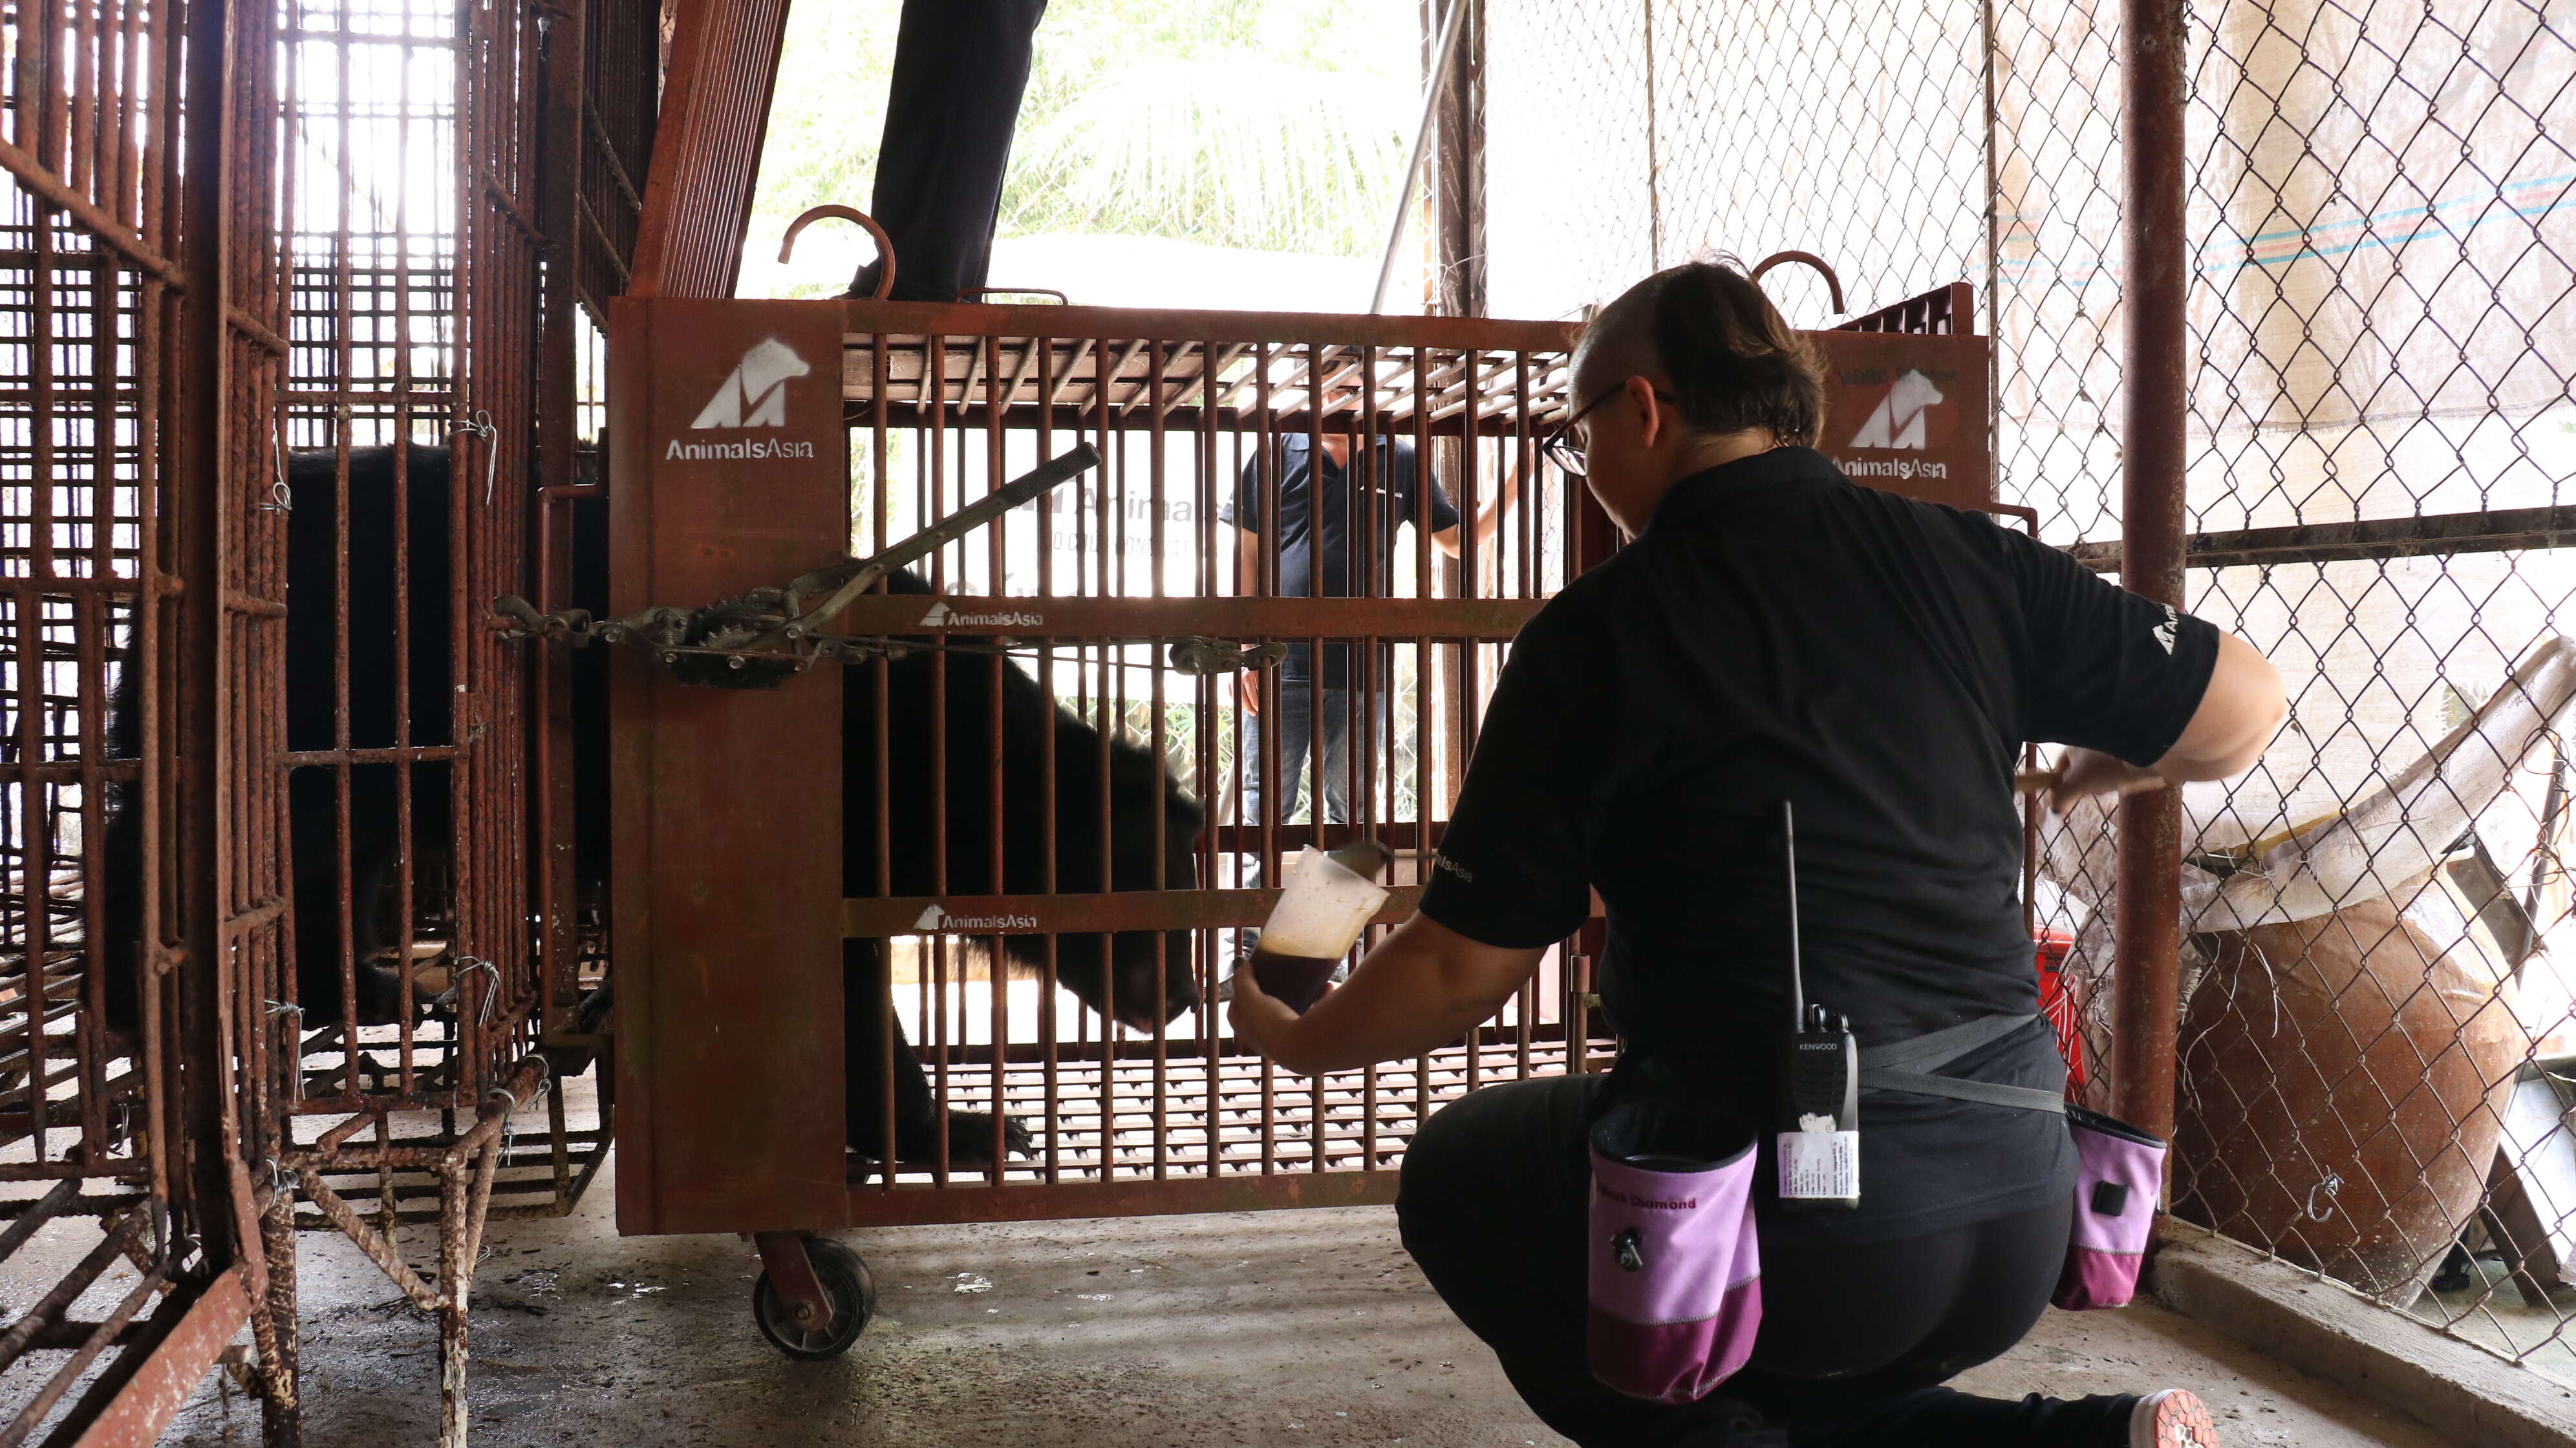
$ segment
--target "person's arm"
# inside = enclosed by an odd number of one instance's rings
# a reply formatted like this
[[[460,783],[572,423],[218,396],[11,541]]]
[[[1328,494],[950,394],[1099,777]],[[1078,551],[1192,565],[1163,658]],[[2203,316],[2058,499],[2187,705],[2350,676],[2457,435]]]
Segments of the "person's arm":
[[[1506,948],[1481,944],[1418,913],[1371,950],[1345,984],[1330,991],[1302,1017],[1261,991],[1250,970],[1236,971],[1230,1019],[1240,1045],[1269,1056],[1287,1071],[1308,1076],[1353,1069],[1380,1061],[1409,1059],[1455,1041],[1497,1013],[1537,968],[1546,947]]]
[[[1490,556],[1491,546],[1503,523],[1518,503],[1519,475],[1516,469],[1495,493],[1481,504],[1474,518],[1465,524],[1455,523],[1431,533],[1431,542],[1443,553],[1454,558],[1461,554],[1464,543],[1462,535],[1471,530],[1477,550],[1482,555]]]
[[[1418,914],[1371,951],[1351,978],[1298,1018],[1237,971],[1232,1020],[1238,1040],[1307,1075],[1411,1057],[1454,1040],[1488,1018],[1528,979],[1550,946],[1569,937],[1589,914],[1592,847],[1605,815],[1600,803],[1616,765],[1606,750],[1619,736],[1620,702],[1599,627],[1563,611],[1572,595],[1562,595],[1523,628],[1498,681],[1458,800],[1431,866]]]
[[[2019,533],[1995,531],[2018,591],[2022,637],[2023,739],[2073,745],[2046,786],[2052,808],[2062,811],[2083,797],[2160,788],[2163,784],[2229,778],[2254,764],[2286,716],[2282,685],[2270,663],[2252,646],[2208,622],[2130,592],[2095,575],[2064,553]]]
[[[1261,592],[1262,538],[1260,528],[1262,503],[1258,459],[1247,459],[1239,473],[1236,497],[1219,516],[1236,528],[1237,546],[1235,586],[1238,596],[1255,596]],[[1238,673],[1238,693],[1242,709],[1248,713],[1259,713],[1261,671],[1246,668]]]
[[[1257,532],[1238,523],[1236,530],[1238,545],[1236,580],[1238,595],[1253,596],[1260,592],[1261,538]],[[1246,668],[1238,672],[1238,692],[1242,709],[1248,713],[1259,713],[1261,670]]]
[[[2277,672],[2263,655],[2237,636],[2221,633],[2209,683],[2185,727],[2168,750],[2146,767],[2134,766],[2109,753],[2080,747],[2070,750],[2049,790],[2051,809],[2062,813],[2080,798],[2109,794],[2125,795],[2177,783],[2227,779],[2246,771],[2258,760],[2287,717],[2286,696]]]

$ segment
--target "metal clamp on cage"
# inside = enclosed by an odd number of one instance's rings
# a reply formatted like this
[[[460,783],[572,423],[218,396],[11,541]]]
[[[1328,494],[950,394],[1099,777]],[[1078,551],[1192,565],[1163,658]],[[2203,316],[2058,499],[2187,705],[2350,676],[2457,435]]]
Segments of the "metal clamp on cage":
[[[819,661],[856,662],[886,653],[884,643],[824,635],[819,629],[888,575],[1101,464],[1101,455],[1086,441],[983,498],[869,558],[839,562],[810,571],[779,587],[761,587],[692,611],[660,604],[622,619],[594,622],[584,609],[544,614],[515,594],[495,599],[492,606],[504,637],[554,639],[578,646],[593,640],[637,643],[649,649],[681,682],[731,688],[775,688]]]
[[[1172,641],[1168,651],[1168,663],[1175,672],[1192,675],[1208,675],[1234,673],[1268,666],[1287,657],[1287,644],[1274,642],[1239,647],[1227,641],[1201,636],[1189,636]]]

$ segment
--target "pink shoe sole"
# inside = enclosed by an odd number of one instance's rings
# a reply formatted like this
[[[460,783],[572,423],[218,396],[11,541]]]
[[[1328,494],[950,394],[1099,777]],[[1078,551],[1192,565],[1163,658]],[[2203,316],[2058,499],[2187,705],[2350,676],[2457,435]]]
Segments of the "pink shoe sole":
[[[2133,1413],[2130,1435],[2130,1448],[2220,1448],[2220,1442],[2206,1405],[2190,1390],[2166,1390],[2142,1399]]]

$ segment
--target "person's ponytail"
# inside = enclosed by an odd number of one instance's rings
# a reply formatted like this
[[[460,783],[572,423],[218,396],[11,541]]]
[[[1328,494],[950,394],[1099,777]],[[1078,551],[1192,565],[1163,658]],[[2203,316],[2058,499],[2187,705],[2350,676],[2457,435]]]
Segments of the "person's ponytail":
[[[1764,430],[1782,445],[1814,446],[1825,418],[1822,367],[1807,341],[1788,325],[1756,284],[1728,256],[1668,268],[1657,276],[1652,311],[1652,337],[1686,420],[1696,430],[1714,433]]]

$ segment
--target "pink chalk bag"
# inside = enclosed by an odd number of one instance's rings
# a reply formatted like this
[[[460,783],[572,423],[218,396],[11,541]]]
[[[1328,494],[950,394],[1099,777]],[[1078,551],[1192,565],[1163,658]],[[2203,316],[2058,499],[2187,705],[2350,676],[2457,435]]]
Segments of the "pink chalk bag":
[[[2075,1217],[2066,1259],[2051,1304],[2066,1310],[2117,1308],[2133,1301],[2162,1186],[2168,1144],[2149,1133],[2108,1116],[2070,1104],[2064,1108],[2080,1160]]]
[[[1598,1380],[1623,1394],[1665,1403],[1695,1402],[1741,1368],[1752,1351],[1761,1318],[1760,1268],[1751,1194],[1758,1155],[1752,1129],[1664,1096],[1613,1106],[1592,1128],[1588,1348],[1589,1366]]]

